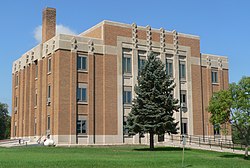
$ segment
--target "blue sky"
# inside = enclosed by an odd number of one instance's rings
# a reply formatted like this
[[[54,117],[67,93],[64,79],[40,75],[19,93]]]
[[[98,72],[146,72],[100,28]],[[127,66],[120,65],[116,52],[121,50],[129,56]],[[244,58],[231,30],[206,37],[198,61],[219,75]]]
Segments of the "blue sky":
[[[229,76],[230,82],[238,82],[242,76],[250,76],[250,48],[250,1],[246,0],[211,0],[207,1],[195,0],[156,0],[150,1],[144,0],[125,0],[127,1],[111,0],[88,1],[82,0],[26,0],[22,1],[18,0],[9,0],[1,2],[0,9],[0,35],[1,39],[0,44],[0,71],[1,75],[0,90],[0,102],[6,103],[11,107],[11,88],[12,77],[11,73],[12,63],[15,60],[38,43],[34,36],[36,28],[41,24],[43,7],[55,7],[57,10],[57,24],[60,24],[74,32],[80,33],[103,20],[110,20],[132,24],[134,21],[138,25],[144,26],[149,25],[154,28],[164,28],[168,30],[175,30],[185,33],[199,35],[201,40],[201,53],[215,54],[228,56],[230,69]]]

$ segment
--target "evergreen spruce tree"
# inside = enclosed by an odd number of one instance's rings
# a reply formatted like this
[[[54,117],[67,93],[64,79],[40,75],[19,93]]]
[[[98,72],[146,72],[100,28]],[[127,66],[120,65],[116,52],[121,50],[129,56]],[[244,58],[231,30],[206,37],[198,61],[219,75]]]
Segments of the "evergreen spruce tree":
[[[138,77],[138,85],[135,86],[135,90],[136,96],[133,101],[132,108],[127,120],[127,127],[129,131],[129,134],[134,135],[138,133],[140,135],[146,133],[150,133],[150,149],[153,150],[154,148],[154,135],[156,134],[160,135],[165,133],[172,134],[176,134],[178,129],[177,127],[177,123],[173,117],[173,113],[179,109],[178,100],[173,98],[172,94],[175,86],[174,81],[167,75],[162,62],[152,53],[148,57],[148,58]]]

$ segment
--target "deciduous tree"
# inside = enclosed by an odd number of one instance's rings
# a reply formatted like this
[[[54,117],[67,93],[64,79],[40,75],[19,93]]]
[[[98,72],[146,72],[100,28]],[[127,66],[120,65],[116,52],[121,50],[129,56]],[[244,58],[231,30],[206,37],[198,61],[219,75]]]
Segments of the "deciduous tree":
[[[212,114],[210,120],[213,124],[217,124],[222,125],[227,123],[230,122],[235,130],[233,131],[237,131],[237,137],[238,135],[241,142],[241,143],[245,145],[245,157],[248,157],[248,147],[250,143],[250,77],[243,77],[239,82],[238,84],[234,83],[230,84],[230,86],[228,90],[222,90],[214,94],[210,101],[208,109],[208,111]]]
[[[8,114],[8,105],[6,104],[0,103],[0,139],[5,139],[10,137],[10,116]]]

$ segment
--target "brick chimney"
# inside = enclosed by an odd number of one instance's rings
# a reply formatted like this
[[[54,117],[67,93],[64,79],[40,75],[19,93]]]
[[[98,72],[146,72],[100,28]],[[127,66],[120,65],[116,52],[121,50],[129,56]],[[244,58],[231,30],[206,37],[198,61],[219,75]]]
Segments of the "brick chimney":
[[[42,23],[42,43],[43,43],[55,36],[56,32],[56,9],[54,8],[50,8],[48,7],[43,10]]]

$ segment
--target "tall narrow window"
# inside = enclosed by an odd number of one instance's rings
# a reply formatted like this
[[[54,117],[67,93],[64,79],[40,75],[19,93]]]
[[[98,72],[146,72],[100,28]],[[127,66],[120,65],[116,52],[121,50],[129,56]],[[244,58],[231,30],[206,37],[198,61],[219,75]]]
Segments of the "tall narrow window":
[[[125,136],[129,136],[129,129],[125,126],[127,126],[127,118],[125,115],[123,118],[123,133]]]
[[[138,71],[139,75],[144,66],[146,61],[146,51],[140,50],[138,52]]]
[[[132,94],[131,89],[132,91],[131,87],[124,87],[123,98],[123,103],[126,104],[132,104]]]
[[[15,122],[14,129],[14,136],[17,136],[17,122]]]
[[[180,80],[185,80],[186,78],[186,63],[184,61],[180,61],[179,66],[179,70]]]
[[[123,57],[123,73],[127,74],[131,74],[132,69],[131,71],[132,68],[131,67],[131,55],[127,54],[124,54]]]
[[[78,116],[77,125],[77,133],[80,134],[87,134],[87,121],[85,117],[81,115]]]
[[[17,73],[16,75],[15,86],[18,86],[19,80]]]
[[[17,107],[18,103],[18,99],[16,95],[15,97],[15,107]]]
[[[80,102],[87,102],[87,88],[86,84],[79,83],[78,85],[77,92],[77,100]]]
[[[47,98],[51,98],[51,87],[52,86],[48,85],[48,89]]]
[[[38,99],[37,94],[37,88],[35,91],[35,108],[37,105],[37,97]]]
[[[79,55],[77,58],[77,69],[80,70],[87,71],[87,56],[85,55]]]
[[[186,118],[182,118],[182,123],[181,130],[181,134],[186,134],[187,136],[188,132],[188,127],[187,122],[188,124],[188,119]]]
[[[51,71],[51,58],[52,57],[48,58],[48,73],[52,72]]]
[[[38,60],[34,61],[35,65],[35,79],[39,78],[38,77],[38,61],[36,61]]]
[[[211,73],[212,83],[218,83],[218,71],[212,71]]]
[[[36,135],[37,131],[37,122],[35,117],[34,128],[34,135]]]
[[[182,108],[183,107],[187,107],[187,103],[186,92],[185,90],[181,90],[180,100]]]
[[[144,66],[146,61],[146,57],[144,56],[140,56],[139,54],[138,61],[138,72],[140,73]]]
[[[166,59],[166,73],[169,77],[173,77],[173,61],[169,59]]]
[[[50,115],[48,115],[47,118],[47,130],[50,130]]]

